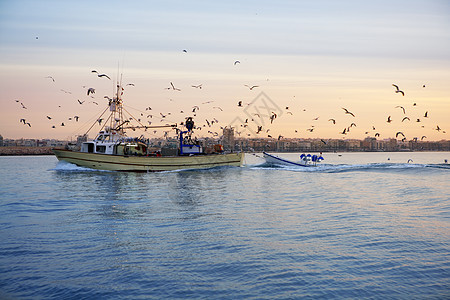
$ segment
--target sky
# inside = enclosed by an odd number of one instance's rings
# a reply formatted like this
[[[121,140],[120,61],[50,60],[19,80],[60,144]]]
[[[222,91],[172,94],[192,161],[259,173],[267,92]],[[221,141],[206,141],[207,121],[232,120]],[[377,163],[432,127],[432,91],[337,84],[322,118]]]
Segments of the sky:
[[[178,124],[191,115],[199,128],[195,133],[200,137],[221,134],[220,127],[233,126],[240,137],[261,137],[362,139],[375,136],[379,139],[395,138],[399,131],[409,140],[416,137],[427,141],[449,139],[450,123],[450,1],[232,1],[46,1],[0,0],[0,133],[4,138],[71,139],[86,132],[107,107],[105,96],[112,97],[116,83],[120,79],[124,87],[124,107],[127,113],[145,125]],[[164,136],[163,130],[151,130],[142,133],[148,138]],[[93,138],[99,128],[94,126],[88,133]],[[108,75],[111,79],[97,76],[92,70]],[[87,96],[87,88],[95,88],[95,94]],[[395,83],[405,94],[396,93]],[[171,81],[178,90],[168,89]],[[346,114],[343,107],[354,115]]]

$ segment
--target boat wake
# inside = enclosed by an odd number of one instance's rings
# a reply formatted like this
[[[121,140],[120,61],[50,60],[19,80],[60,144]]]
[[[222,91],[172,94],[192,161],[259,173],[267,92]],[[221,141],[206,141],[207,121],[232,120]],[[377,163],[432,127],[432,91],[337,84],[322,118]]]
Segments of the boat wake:
[[[307,172],[330,173],[340,173],[344,172],[365,171],[372,171],[395,170],[415,170],[427,168],[431,168],[446,169],[450,170],[450,164],[422,164],[400,163],[381,163],[359,164],[323,164],[313,167],[308,167],[280,165],[271,164],[267,163],[256,165],[246,165],[251,169],[265,169],[282,170],[298,172]]]
[[[83,167],[78,166],[74,164],[64,161],[59,161],[55,167],[49,170],[54,171],[73,172],[109,172],[111,171],[104,170],[100,170]]]

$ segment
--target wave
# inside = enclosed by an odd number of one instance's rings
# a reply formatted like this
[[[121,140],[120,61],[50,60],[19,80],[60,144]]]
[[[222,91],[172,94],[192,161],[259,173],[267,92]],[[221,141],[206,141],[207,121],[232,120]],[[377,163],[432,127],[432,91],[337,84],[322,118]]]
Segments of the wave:
[[[111,172],[107,170],[101,170],[93,169],[85,167],[81,167],[71,163],[64,161],[59,161],[55,167],[49,170],[54,171],[58,171],[77,172],[87,172],[85,171],[94,172]]]
[[[335,165],[331,164],[321,164],[316,166],[306,167],[296,166],[278,165],[266,163],[255,165],[246,165],[251,169],[265,169],[282,170],[300,172],[310,172],[335,173],[357,171],[369,171],[392,170],[414,170],[428,168],[450,169],[450,164],[423,164],[401,163],[380,163],[358,164],[339,164]]]

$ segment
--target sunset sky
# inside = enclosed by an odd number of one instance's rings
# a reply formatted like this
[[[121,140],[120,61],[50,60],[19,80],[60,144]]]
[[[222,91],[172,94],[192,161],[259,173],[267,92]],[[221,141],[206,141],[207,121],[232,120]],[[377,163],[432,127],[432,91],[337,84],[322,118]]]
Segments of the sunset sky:
[[[196,132],[200,136],[212,136],[208,131],[220,132],[219,126],[233,125],[242,136],[254,136],[258,125],[264,128],[257,136],[360,139],[380,133],[379,139],[393,138],[399,130],[409,139],[426,136],[425,140],[450,139],[450,1],[156,1],[43,1],[1,0],[0,5],[0,83],[1,91],[0,134],[5,138],[48,138],[69,139],[84,133],[106,108],[105,95],[112,97],[116,80],[123,76],[125,109],[146,124],[179,123],[192,114],[192,107],[199,106],[194,119],[199,127],[214,119],[220,122]],[[162,137],[163,131],[146,132],[146,137]],[[109,75],[111,79],[97,77],[91,70]],[[95,88],[94,98],[87,95],[88,87]],[[396,93],[392,84],[398,85],[405,94]],[[278,117],[270,123],[269,116],[274,111]],[[355,122],[348,135],[341,132]],[[182,91],[169,90],[170,82]],[[344,113],[342,108],[349,109],[356,117]],[[32,127],[20,122],[23,117]],[[249,127],[241,127],[247,118]],[[259,86],[251,90],[244,85]],[[202,89],[191,86],[202,84]],[[88,134],[93,138],[95,129]],[[244,107],[237,107],[240,100]],[[392,123],[386,122],[391,115]]]

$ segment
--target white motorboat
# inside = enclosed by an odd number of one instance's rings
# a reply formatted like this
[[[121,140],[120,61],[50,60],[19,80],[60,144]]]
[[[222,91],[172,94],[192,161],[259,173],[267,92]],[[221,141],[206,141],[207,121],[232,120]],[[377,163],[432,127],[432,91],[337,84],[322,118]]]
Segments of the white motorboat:
[[[263,151],[263,156],[268,164],[281,165],[294,166],[307,167],[311,167],[318,166],[316,165],[325,159],[320,155],[312,154],[314,155],[308,154],[301,154],[300,156],[300,160],[298,161],[293,161],[285,159],[275,155],[264,152]]]

